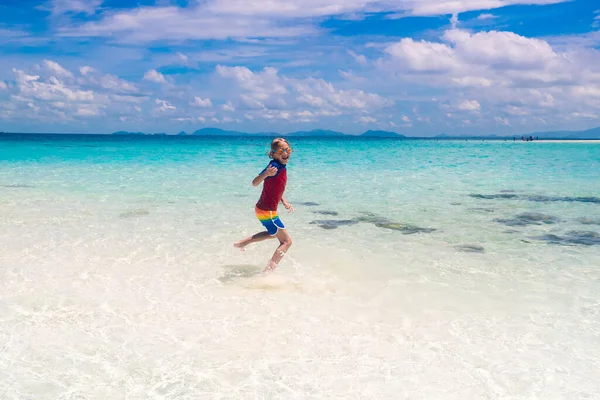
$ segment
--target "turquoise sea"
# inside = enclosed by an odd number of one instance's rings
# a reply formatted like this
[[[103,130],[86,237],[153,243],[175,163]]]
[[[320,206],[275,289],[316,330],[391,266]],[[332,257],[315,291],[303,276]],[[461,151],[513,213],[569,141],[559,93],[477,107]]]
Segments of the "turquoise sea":
[[[266,166],[269,138],[135,137],[68,135],[2,135],[0,147],[0,399],[565,399],[598,398],[600,383],[600,143],[365,139],[290,139],[294,151],[288,166],[287,198],[297,209],[292,215],[280,211],[294,244],[274,274],[260,275],[277,244],[272,240],[249,246],[244,253],[233,248],[232,243],[262,229],[253,212],[261,190],[250,182]]]

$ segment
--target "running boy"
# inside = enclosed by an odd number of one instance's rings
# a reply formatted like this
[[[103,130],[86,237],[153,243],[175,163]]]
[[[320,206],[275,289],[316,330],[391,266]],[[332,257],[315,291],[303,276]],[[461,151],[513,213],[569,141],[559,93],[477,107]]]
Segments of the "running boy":
[[[289,213],[295,211],[291,204],[285,200],[283,196],[287,180],[287,174],[286,167],[292,152],[288,142],[282,138],[276,138],[271,143],[271,149],[268,154],[272,160],[266,168],[257,176],[252,181],[253,186],[257,186],[264,182],[261,196],[255,206],[255,213],[258,219],[267,230],[256,234],[235,243],[234,246],[243,250],[248,244],[276,237],[280,243],[266,267],[264,271],[270,270],[274,270],[292,244],[292,240],[279,217],[277,213],[278,205],[280,201]]]

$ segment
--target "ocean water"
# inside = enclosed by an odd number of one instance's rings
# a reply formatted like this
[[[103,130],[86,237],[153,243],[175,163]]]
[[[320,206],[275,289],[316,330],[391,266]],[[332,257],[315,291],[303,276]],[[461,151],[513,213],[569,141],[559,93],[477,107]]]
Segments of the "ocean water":
[[[262,230],[252,211],[261,191],[250,182],[267,164],[268,138],[221,138],[4,135],[0,142],[0,399],[576,399],[600,397],[600,143],[322,139],[293,139],[286,196],[297,212],[280,214],[294,242],[275,273],[260,275],[277,244],[274,240],[253,244],[241,253],[231,243]]]

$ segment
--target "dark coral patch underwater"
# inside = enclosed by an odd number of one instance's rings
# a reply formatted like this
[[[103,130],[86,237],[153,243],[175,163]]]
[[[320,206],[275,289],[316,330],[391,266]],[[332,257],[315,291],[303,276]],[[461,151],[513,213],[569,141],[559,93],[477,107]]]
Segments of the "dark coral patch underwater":
[[[569,231],[564,236],[560,236],[553,234],[547,234],[534,238],[544,241],[551,244],[568,245],[586,245],[584,246],[600,245],[600,236],[597,232],[589,231]]]
[[[396,222],[390,220],[384,217],[377,216],[377,215],[370,212],[363,212],[362,215],[356,218],[347,220],[316,220],[309,223],[315,224],[324,229],[335,229],[340,226],[357,224],[358,222],[371,223],[380,228],[398,231],[404,234],[429,233],[436,231],[436,229],[419,227],[414,225]]]
[[[508,226],[524,226],[531,225],[552,224],[560,221],[560,219],[556,217],[549,215],[538,213],[529,212],[525,213],[519,214],[513,218],[507,219],[496,219],[493,221],[497,222],[502,223]]]
[[[478,199],[492,200],[497,199],[507,199],[524,200],[536,202],[578,202],[585,203],[600,204],[600,197],[588,196],[572,197],[574,196],[558,196],[536,195],[522,195],[503,193],[498,194],[491,194],[487,195],[481,194],[469,194],[468,196]]]

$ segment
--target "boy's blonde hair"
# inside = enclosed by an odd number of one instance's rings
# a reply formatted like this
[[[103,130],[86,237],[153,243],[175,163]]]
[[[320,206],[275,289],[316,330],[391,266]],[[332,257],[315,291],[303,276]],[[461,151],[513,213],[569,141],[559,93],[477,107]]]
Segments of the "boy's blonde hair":
[[[281,144],[285,143],[288,147],[290,146],[288,141],[286,139],[282,138],[276,138],[272,140],[271,144],[271,148],[269,152],[268,151],[268,155],[271,159],[273,156],[274,152]]]

